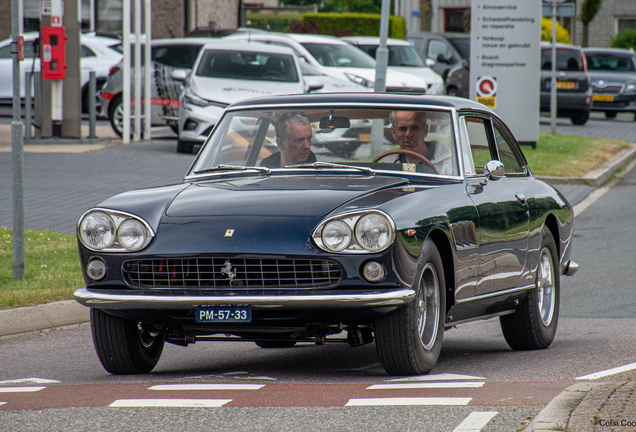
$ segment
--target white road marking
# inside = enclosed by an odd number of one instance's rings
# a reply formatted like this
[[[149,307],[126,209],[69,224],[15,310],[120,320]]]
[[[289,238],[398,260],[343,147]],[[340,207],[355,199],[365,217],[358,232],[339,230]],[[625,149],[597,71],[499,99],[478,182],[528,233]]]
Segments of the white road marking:
[[[412,377],[395,379],[384,380],[390,382],[429,381],[441,381],[464,380],[485,380],[486,378],[482,377],[478,377],[465,375],[455,374],[449,374],[446,373],[442,374],[433,374],[417,376]]]
[[[39,391],[46,388],[47,387],[0,387],[0,393],[5,393],[26,392],[34,392]]]
[[[614,368],[590,374],[575,378],[577,380],[593,380],[604,377],[609,376],[628,371],[636,369],[636,363],[630,364]]]
[[[481,431],[484,426],[493,418],[499,413],[497,412],[482,412],[474,411],[465,418],[452,432],[477,432]]]
[[[61,381],[55,380],[36,378],[26,378],[24,379],[19,379],[3,381],[0,381],[0,385],[5,384],[13,384],[26,383],[41,384],[54,383],[58,383]]]
[[[233,401],[230,399],[122,399],[116,401],[109,405],[111,407],[221,407],[227,403]]]
[[[396,397],[394,398],[368,398],[350,399],[345,406],[387,406],[398,405],[405,406],[409,405],[446,406],[450,406],[467,405],[472,398],[468,397]]]
[[[480,382],[431,382],[409,383],[381,384],[376,384],[366,388],[369,390],[376,389],[412,389],[435,388],[478,388],[483,386],[486,383],[482,381]]]
[[[149,387],[150,390],[257,390],[265,386],[264,384],[168,384],[166,385],[157,385]]]

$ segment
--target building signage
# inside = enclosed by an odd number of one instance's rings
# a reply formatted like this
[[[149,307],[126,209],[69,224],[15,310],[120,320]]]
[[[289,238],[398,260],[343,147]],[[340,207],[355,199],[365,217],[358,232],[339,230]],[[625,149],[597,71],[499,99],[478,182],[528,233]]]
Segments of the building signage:
[[[472,0],[471,19],[470,98],[482,103],[494,110],[508,124],[518,141],[536,143],[539,135],[541,7],[541,2],[517,0]]]

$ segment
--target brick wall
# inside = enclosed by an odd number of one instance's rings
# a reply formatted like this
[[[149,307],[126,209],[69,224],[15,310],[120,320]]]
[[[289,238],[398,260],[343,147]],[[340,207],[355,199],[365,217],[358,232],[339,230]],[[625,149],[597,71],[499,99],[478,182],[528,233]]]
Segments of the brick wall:
[[[589,25],[589,34],[588,36],[589,46],[600,47],[609,47],[612,39],[616,35],[617,29],[617,19],[622,17],[629,18],[636,18],[636,1],[632,0],[604,0],[598,13]],[[580,45],[582,40],[582,36],[583,26],[579,19],[575,24],[573,44]],[[578,11],[583,0],[576,0],[577,10]]]
[[[210,24],[213,23],[213,27],[217,30],[232,29],[236,29],[238,25],[238,12],[239,0],[197,0],[196,8],[196,27],[212,27]]]

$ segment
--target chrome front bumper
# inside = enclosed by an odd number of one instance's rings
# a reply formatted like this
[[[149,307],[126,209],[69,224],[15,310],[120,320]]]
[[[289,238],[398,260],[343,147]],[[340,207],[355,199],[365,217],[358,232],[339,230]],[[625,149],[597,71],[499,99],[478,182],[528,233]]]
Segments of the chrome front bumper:
[[[405,288],[388,292],[353,293],[339,294],[292,295],[250,296],[156,296],[125,294],[98,293],[82,288],[74,292],[75,300],[81,304],[90,308],[114,310],[129,309],[186,310],[194,309],[198,307],[234,307],[247,306],[258,309],[319,309],[342,308],[365,308],[389,306],[399,306],[410,302],[415,296],[415,290]]]

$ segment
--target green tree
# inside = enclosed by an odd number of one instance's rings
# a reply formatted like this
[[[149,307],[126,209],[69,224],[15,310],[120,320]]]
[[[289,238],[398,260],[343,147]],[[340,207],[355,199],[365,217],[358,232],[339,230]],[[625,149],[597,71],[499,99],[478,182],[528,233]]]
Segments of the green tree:
[[[580,14],[581,21],[583,25],[582,40],[582,47],[588,47],[589,24],[593,19],[600,9],[602,0],[584,0],[581,5]]]
[[[611,45],[614,48],[632,49],[636,50],[636,30],[626,30],[616,35],[612,40]]]

